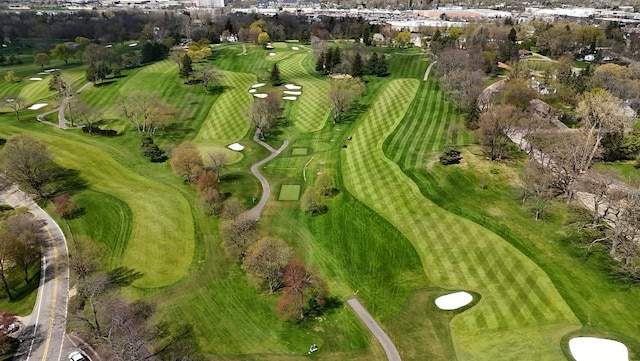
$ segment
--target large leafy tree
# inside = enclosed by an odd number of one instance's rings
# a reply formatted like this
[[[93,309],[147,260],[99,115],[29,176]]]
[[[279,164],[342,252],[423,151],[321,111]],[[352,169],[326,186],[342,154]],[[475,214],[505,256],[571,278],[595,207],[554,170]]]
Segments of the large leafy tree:
[[[59,43],[55,45],[55,46],[50,52],[50,54],[60,60],[63,60],[67,65],[68,63],[68,59],[72,58],[73,57],[75,53],[73,51],[70,47],[63,43]]]
[[[47,195],[47,187],[52,183],[59,168],[54,162],[51,154],[43,143],[32,137],[25,135],[14,135],[8,139],[1,154],[1,162],[2,170],[9,180],[16,183],[23,189],[30,192],[34,192],[41,197]]]
[[[291,251],[287,245],[283,240],[275,238],[263,238],[248,248],[247,254],[243,262],[243,268],[256,279],[259,283],[268,285],[269,289],[269,293],[273,293],[283,286],[284,282],[284,274],[285,268],[291,255]]]
[[[308,269],[301,261],[293,259],[287,265],[284,276],[284,281],[285,285],[283,294],[277,306],[278,311],[288,318],[293,319],[297,318],[302,320],[309,311],[325,306],[328,289],[325,281],[314,272]]]

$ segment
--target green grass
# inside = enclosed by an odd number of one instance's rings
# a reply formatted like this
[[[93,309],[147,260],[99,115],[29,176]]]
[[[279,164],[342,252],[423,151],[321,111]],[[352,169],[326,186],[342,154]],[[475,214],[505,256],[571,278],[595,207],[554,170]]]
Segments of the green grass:
[[[278,197],[278,200],[283,201],[297,201],[299,198],[301,185],[282,185],[281,188],[280,193]]]
[[[636,161],[621,161],[619,162],[596,163],[594,166],[594,169],[601,170],[608,172],[616,176],[622,181],[634,187],[640,187],[640,169],[634,167]]]
[[[293,147],[291,151],[291,155],[295,155],[298,156],[303,155],[307,155],[308,153],[308,148],[300,147]]]
[[[562,355],[558,340],[563,334],[576,329],[580,324],[545,273],[525,256],[499,236],[476,224],[446,211],[424,198],[416,185],[397,166],[384,156],[381,145],[406,114],[420,82],[408,80],[397,80],[390,83],[355,128],[351,146],[344,151],[343,175],[347,189],[362,201],[386,218],[412,242],[421,259],[426,274],[437,285],[445,288],[471,290],[483,295],[477,306],[455,318],[451,324],[458,359],[525,359],[533,353],[539,359],[559,359]]]

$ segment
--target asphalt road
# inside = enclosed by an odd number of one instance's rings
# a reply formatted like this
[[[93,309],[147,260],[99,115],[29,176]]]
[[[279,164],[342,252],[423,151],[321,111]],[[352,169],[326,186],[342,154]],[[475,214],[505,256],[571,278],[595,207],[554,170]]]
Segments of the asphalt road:
[[[397,349],[391,340],[381,327],[376,322],[360,302],[356,298],[347,299],[347,303],[349,304],[366,326],[373,334],[382,346],[389,361],[401,361],[399,353]]]
[[[14,360],[21,361],[55,361],[66,360],[68,353],[75,348],[65,337],[66,317],[69,289],[68,251],[64,235],[57,223],[43,210],[24,193],[12,185],[4,186],[0,190],[0,203],[8,204],[15,208],[20,207],[26,207],[39,219],[45,222],[44,231],[48,238],[49,246],[44,250],[43,255],[41,279],[36,304],[31,314],[21,318],[23,325],[18,335],[21,341],[21,346]]]

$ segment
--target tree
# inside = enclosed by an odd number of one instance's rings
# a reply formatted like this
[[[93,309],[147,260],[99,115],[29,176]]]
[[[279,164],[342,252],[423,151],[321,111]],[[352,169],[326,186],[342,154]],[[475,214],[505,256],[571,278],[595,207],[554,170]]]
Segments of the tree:
[[[81,283],[85,281],[87,277],[99,270],[100,266],[100,256],[105,253],[99,244],[85,237],[76,237],[73,242],[74,252],[69,255],[69,267],[79,279]]]
[[[505,83],[503,98],[504,102],[512,105],[523,111],[527,108],[532,100],[538,97],[538,92],[529,85],[529,80],[516,78],[512,78]]]
[[[91,134],[95,124],[101,119],[101,115],[98,109],[93,107],[89,105],[84,102],[77,100],[74,105],[75,111],[74,110],[75,117],[81,121],[89,129],[89,133]],[[73,120],[72,123],[73,126]]]
[[[11,257],[11,252],[13,248],[13,245],[11,241],[11,238],[8,232],[4,227],[0,227],[0,280],[4,289],[7,300],[12,301],[13,299],[13,294],[7,278],[8,265],[12,262]]]
[[[258,38],[257,36],[257,41],[259,45],[264,45],[270,42],[270,37],[268,33],[263,31],[264,32],[259,33]]]
[[[360,95],[364,89],[364,85],[360,79],[336,79],[331,82],[328,91],[328,97],[334,123],[337,123],[341,116],[348,112],[355,101]]]
[[[220,84],[224,77],[224,73],[217,68],[213,66],[207,66],[199,68],[193,74],[196,79],[200,80],[203,85],[205,92],[208,92],[211,84]]]
[[[175,173],[186,178],[187,182],[192,183],[197,180],[204,167],[202,158],[200,152],[195,144],[185,141],[172,150],[170,163],[174,172]]]
[[[305,317],[306,313],[315,308],[323,307],[326,301],[326,296],[328,292],[326,282],[314,272],[308,269],[298,260],[290,260],[285,270],[284,279],[285,284],[283,294],[277,306],[278,311],[286,317],[290,319],[297,318],[301,320]]]
[[[585,137],[585,141],[593,144],[592,149],[587,158],[584,162],[584,166],[589,167],[598,150],[605,135],[615,133],[622,134],[626,126],[630,125],[631,119],[624,112],[624,103],[607,91],[602,89],[597,88],[584,94],[576,109],[576,113],[582,122],[581,131]],[[580,170],[583,172],[588,168],[584,168]]]
[[[211,163],[209,167],[215,174],[219,183],[221,180],[221,173],[222,169],[226,166],[227,160],[227,154],[221,151],[217,151],[215,152],[207,153]]]
[[[309,213],[312,216],[320,214],[325,213],[327,209],[326,205],[323,202],[322,197],[319,191],[314,187],[307,187],[300,201],[302,209]]]
[[[26,135],[13,135],[7,141],[2,151],[1,163],[3,172],[9,180],[16,183],[24,190],[35,193],[42,198],[46,193],[47,188],[54,179],[59,167],[53,161],[53,157],[47,149],[45,145],[36,139]]]
[[[318,175],[315,183],[317,188],[322,196],[329,197],[335,188],[333,180],[331,176],[328,172],[323,172]]]
[[[287,245],[283,240],[275,238],[262,238],[247,249],[247,254],[243,262],[243,268],[250,274],[257,279],[260,284],[267,284],[269,288],[269,293],[272,294],[283,286],[285,268],[291,255],[291,251]]]
[[[401,47],[405,47],[410,43],[411,39],[411,35],[409,31],[407,30],[403,30],[397,34],[395,41],[398,46]]]
[[[360,78],[364,75],[364,65],[362,57],[359,53],[356,53],[353,58],[352,62],[351,63],[351,69],[350,73],[353,77]]]
[[[513,105],[505,104],[492,106],[488,111],[481,114],[478,122],[479,128],[479,136],[481,143],[488,148],[489,158],[492,160],[501,159],[505,154],[510,140],[505,134],[512,129],[520,115],[518,111]]]
[[[55,46],[50,52],[51,56],[53,56],[60,60],[63,60],[67,65],[68,63],[68,59],[73,57],[74,56],[74,52],[73,51],[70,47],[63,43],[59,43],[55,45]]]
[[[11,333],[11,327],[16,325],[14,324],[19,321],[16,315],[9,312],[4,311],[0,311],[0,355],[4,355],[12,348],[12,344],[18,341],[8,335]]]
[[[5,107],[9,108],[14,111],[17,120],[20,121],[19,113],[20,109],[21,109],[27,104],[27,100],[23,97],[18,95],[13,94],[9,94],[2,98],[2,103]]]
[[[167,122],[177,113],[177,109],[172,105],[161,100],[159,93],[152,92],[136,91],[127,96],[123,96],[118,99],[120,110],[127,120],[134,125],[139,132],[149,132],[150,136],[154,134],[156,130],[166,126]]]
[[[4,79],[8,82],[17,82],[21,79],[20,78],[16,76],[14,71],[12,70],[8,70],[4,77]]]
[[[41,66],[41,69],[44,69],[44,65],[46,65],[50,64],[50,56],[45,53],[37,53],[34,57],[34,64]]]
[[[180,69],[179,70],[179,75],[181,78],[185,78],[189,79],[191,76],[193,72],[192,61],[191,57],[187,54],[184,54],[182,58],[182,65]]]
[[[54,71],[49,81],[49,90],[54,91],[59,98],[62,98],[68,95],[70,89],[68,85],[62,77],[60,71]]]
[[[226,251],[229,257],[237,261],[242,262],[246,256],[248,248],[255,242],[255,234],[257,223],[257,221],[248,217],[241,216],[236,218],[223,221],[220,226],[220,232],[223,240],[222,244]]]
[[[250,125],[259,129],[261,137],[267,136],[270,130],[276,126],[276,121],[282,115],[281,96],[277,91],[270,91],[265,99],[256,99],[249,110],[249,121]]]
[[[5,227],[11,240],[11,247],[10,256],[15,266],[19,268],[23,273],[23,279],[26,285],[29,281],[29,270],[33,264],[40,261],[42,250],[46,243],[42,230],[42,223],[33,217],[33,214],[24,212],[17,214],[7,219],[5,223]]]
[[[176,49],[171,49],[169,53],[169,58],[174,61],[178,65],[179,69],[179,74],[181,74],[182,64],[183,58],[186,53],[182,48],[174,48]]]
[[[274,63],[272,67],[271,74],[271,82],[273,86],[278,86],[282,84],[282,81],[280,75],[280,71],[278,66],[277,63]]]
[[[78,210],[76,205],[71,201],[70,196],[66,193],[64,193],[55,197],[53,202],[54,204],[54,212],[59,216],[64,219],[73,218],[76,214]]]
[[[539,220],[551,201],[555,197],[554,182],[553,175],[542,165],[536,161],[532,160],[529,160],[525,168],[524,184],[522,191],[522,203],[530,207],[535,212],[535,220]]]

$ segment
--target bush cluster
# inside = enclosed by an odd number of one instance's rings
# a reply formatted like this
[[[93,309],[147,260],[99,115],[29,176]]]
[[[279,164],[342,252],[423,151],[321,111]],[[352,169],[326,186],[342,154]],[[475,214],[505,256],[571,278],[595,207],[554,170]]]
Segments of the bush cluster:
[[[454,148],[450,147],[446,149],[445,150],[439,159],[440,163],[444,165],[457,164],[459,164],[462,158],[461,153],[460,151]]]
[[[96,126],[84,126],[82,129],[84,133],[102,135],[100,136],[114,137],[118,135],[117,131],[113,130],[109,130],[107,129],[103,130]]]
[[[161,163],[167,161],[168,157],[164,151],[157,146],[154,142],[152,137],[147,135],[142,137],[141,142],[141,148],[144,155],[149,158],[151,162],[156,163]]]

